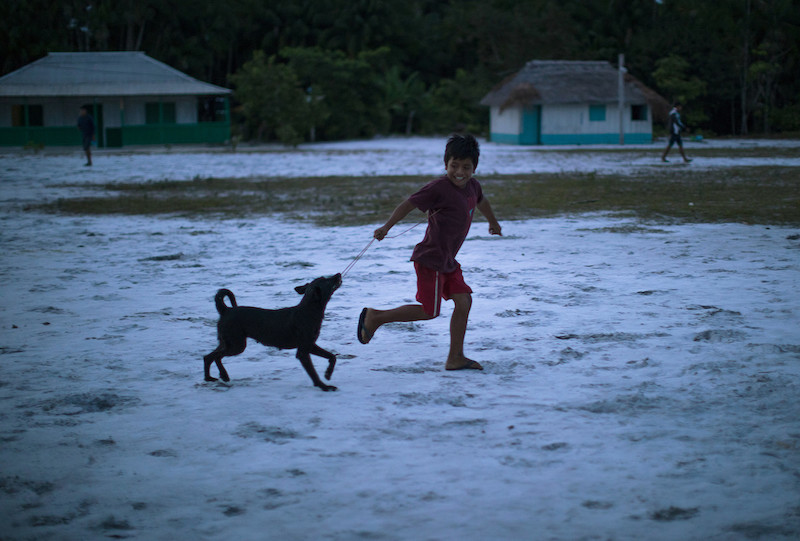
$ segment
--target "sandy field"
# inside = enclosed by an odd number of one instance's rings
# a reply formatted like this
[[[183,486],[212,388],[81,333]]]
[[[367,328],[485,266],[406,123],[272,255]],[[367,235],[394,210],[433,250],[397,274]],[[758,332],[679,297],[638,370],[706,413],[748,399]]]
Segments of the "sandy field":
[[[202,357],[216,347],[214,295],[220,286],[233,290],[240,304],[274,308],[299,302],[293,288],[318,276],[341,272],[369,242],[375,225],[325,228],[268,218],[74,217],[22,211],[26,203],[80,192],[60,184],[216,176],[360,174],[438,174],[443,140],[417,139],[321,145],[233,154],[216,152],[98,153],[93,169],[83,168],[80,153],[0,154],[0,295],[0,362],[0,540],[42,539],[368,540],[794,540],[800,535],[800,229],[787,227],[737,224],[656,225],[600,214],[505,222],[503,237],[489,236],[485,222],[475,223],[458,257],[475,296],[466,339],[467,354],[484,364],[485,371],[444,372],[451,302],[437,320],[382,327],[368,346],[356,341],[356,324],[362,307],[390,307],[414,301],[415,287],[410,255],[425,226],[372,245],[347,275],[328,306],[319,344],[339,355],[331,393],[316,390],[292,353],[250,343],[243,355],[225,360],[231,382],[203,382]],[[481,166],[492,172],[596,170],[655,167],[660,145],[611,155],[587,150],[582,159],[484,143]],[[723,167],[738,160],[706,158],[690,167]]]

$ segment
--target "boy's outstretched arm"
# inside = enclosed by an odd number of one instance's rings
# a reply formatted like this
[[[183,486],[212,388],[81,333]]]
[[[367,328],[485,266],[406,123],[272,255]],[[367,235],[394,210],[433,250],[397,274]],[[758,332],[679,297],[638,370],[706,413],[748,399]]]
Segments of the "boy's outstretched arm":
[[[378,240],[382,240],[393,226],[407,216],[410,212],[417,207],[407,199],[398,205],[391,215],[388,221],[382,226],[374,231],[374,238]]]
[[[485,196],[477,205],[478,209],[489,222],[489,234],[502,236],[502,229],[494,214],[488,199]]]

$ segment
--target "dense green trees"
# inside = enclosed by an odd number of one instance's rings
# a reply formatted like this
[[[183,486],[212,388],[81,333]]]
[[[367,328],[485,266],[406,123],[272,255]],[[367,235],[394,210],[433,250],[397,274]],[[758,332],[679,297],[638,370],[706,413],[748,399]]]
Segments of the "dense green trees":
[[[296,142],[312,138],[331,139],[368,136],[378,133],[424,133],[466,129],[479,133],[487,130],[488,112],[477,103],[488,89],[531,59],[615,60],[623,52],[630,72],[670,100],[681,99],[690,127],[723,134],[745,134],[800,130],[800,13],[797,0],[726,0],[718,2],[687,0],[235,0],[224,2],[199,0],[7,0],[0,5],[0,74],[5,74],[52,51],[140,50],[200,79],[236,89],[236,124],[245,136]]]

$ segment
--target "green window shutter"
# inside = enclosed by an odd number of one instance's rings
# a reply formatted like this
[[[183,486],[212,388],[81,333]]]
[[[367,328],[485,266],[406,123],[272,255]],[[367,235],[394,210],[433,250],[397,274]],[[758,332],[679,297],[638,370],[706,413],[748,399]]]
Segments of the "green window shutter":
[[[43,115],[43,105],[28,105],[28,126],[44,126]]]
[[[145,124],[156,124],[160,123],[159,107],[159,103],[150,102],[145,104]]]
[[[174,102],[166,102],[161,104],[162,106],[162,123],[176,124],[176,106]]]

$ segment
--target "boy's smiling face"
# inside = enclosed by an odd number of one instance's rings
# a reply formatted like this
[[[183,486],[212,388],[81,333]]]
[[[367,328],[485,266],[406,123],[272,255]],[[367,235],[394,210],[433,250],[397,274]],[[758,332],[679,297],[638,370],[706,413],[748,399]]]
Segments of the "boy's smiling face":
[[[474,166],[472,160],[469,158],[451,158],[447,164],[446,174],[448,178],[453,184],[459,188],[463,188],[471,178],[474,172]]]

